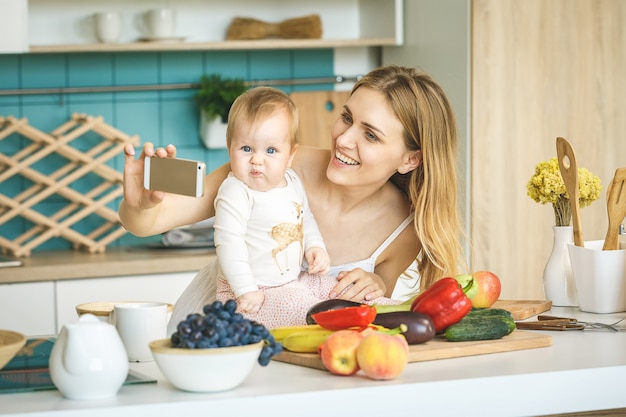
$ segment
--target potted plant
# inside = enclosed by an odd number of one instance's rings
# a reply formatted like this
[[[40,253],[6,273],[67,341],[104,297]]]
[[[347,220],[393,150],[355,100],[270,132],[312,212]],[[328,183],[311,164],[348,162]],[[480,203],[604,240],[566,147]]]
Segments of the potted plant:
[[[216,74],[204,75],[201,77],[198,90],[195,96],[195,100],[200,112],[200,135],[204,143],[207,148],[225,148],[225,137],[228,114],[232,105],[236,98],[248,89],[248,87],[243,79],[235,78],[225,78]]]

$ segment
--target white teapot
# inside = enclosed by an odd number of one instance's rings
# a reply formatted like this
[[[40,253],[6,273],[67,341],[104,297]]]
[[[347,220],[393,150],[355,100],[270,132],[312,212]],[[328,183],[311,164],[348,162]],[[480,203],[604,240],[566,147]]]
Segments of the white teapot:
[[[49,364],[51,379],[65,398],[82,400],[107,398],[116,395],[126,379],[129,367],[128,362],[128,357],[119,335],[113,325],[101,321],[95,316],[91,314],[83,314],[76,323],[65,324],[58,337],[52,349]]]

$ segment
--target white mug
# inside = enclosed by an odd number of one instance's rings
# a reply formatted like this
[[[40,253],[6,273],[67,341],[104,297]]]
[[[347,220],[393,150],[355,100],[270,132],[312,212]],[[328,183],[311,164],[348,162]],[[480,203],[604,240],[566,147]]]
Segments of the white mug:
[[[128,302],[115,305],[110,318],[111,321],[115,326],[121,338],[128,355],[129,362],[143,362],[152,361],[153,357],[149,345],[150,341],[166,338],[168,304],[159,302]]]
[[[101,12],[94,15],[96,34],[99,41],[103,43],[117,43],[121,34],[122,18],[120,13],[114,12]]]
[[[147,33],[150,37],[157,38],[170,38],[174,36],[176,24],[176,17],[174,9],[161,8],[163,9],[156,9],[150,10],[144,14],[144,21]]]

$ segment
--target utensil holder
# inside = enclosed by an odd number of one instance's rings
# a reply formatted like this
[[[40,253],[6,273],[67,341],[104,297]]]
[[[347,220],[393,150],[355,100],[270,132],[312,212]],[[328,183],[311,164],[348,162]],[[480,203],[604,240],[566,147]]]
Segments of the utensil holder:
[[[626,311],[626,245],[622,244],[620,250],[602,250],[604,240],[586,241],[583,248],[569,243],[568,248],[577,290],[580,310],[593,313],[613,313]]]

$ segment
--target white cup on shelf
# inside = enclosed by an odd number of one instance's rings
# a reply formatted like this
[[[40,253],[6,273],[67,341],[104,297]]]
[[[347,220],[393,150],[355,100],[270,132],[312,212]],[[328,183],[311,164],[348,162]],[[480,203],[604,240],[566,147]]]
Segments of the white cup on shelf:
[[[158,39],[164,39],[171,38],[175,35],[176,27],[176,14],[174,9],[164,8],[148,10],[143,16],[143,24],[145,28],[146,35],[151,38]]]
[[[95,29],[98,40],[103,43],[118,43],[121,34],[122,22],[122,18],[121,13],[115,12],[100,12],[94,14]]]

